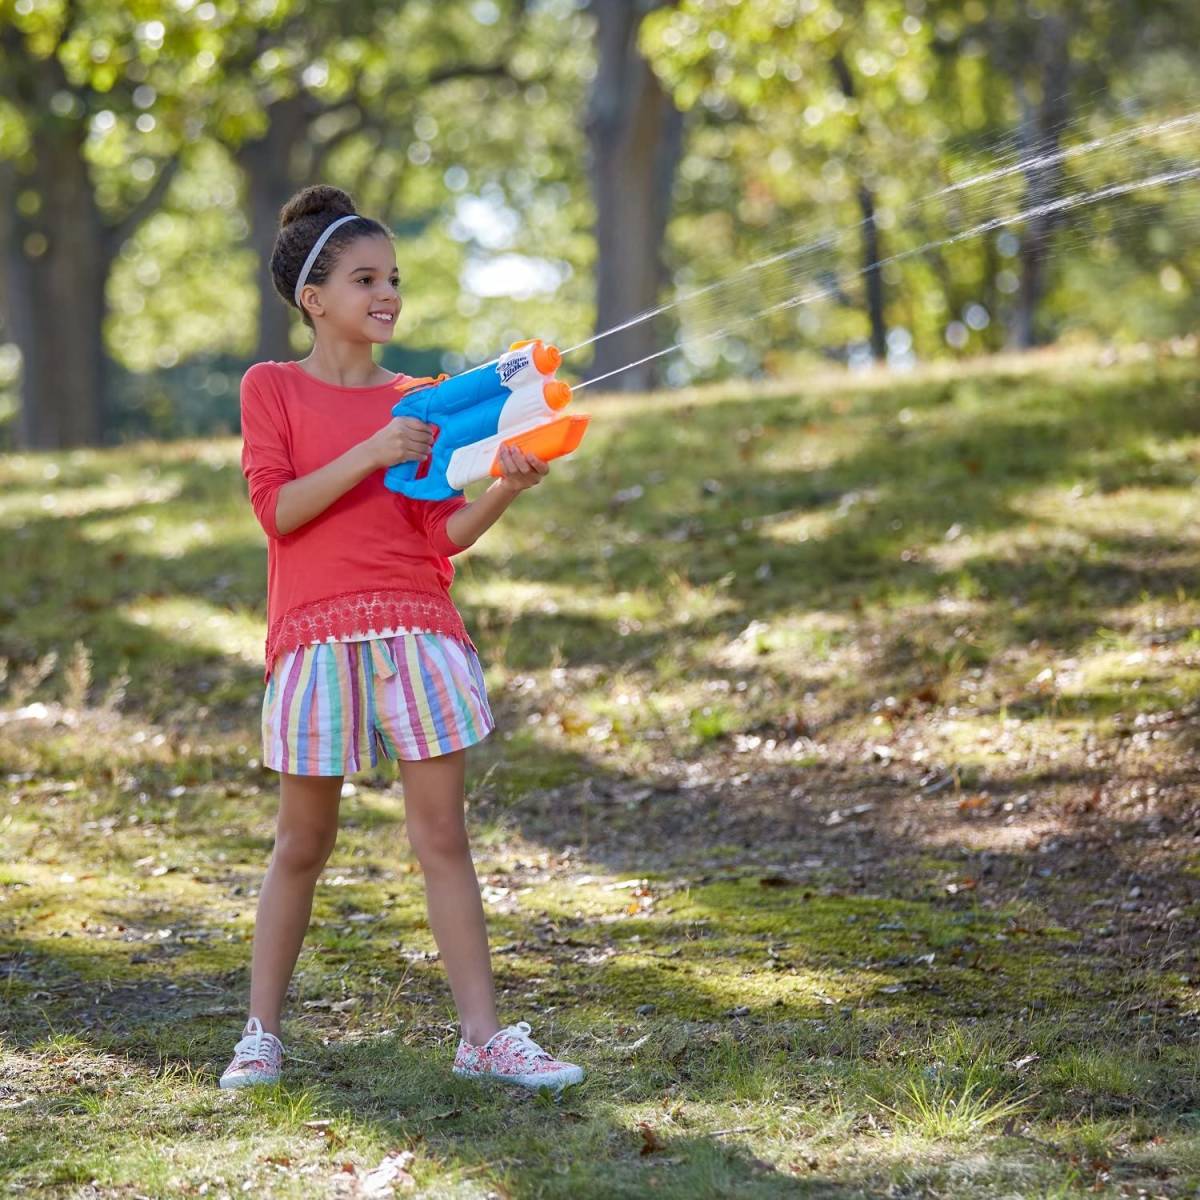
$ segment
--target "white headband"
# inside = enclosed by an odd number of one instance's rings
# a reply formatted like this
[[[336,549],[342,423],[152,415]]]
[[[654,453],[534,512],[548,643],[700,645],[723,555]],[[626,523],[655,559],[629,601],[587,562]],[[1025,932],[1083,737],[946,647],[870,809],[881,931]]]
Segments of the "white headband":
[[[294,296],[297,307],[303,311],[300,301],[300,294],[308,274],[329,237],[341,224],[358,218],[359,214],[349,214],[336,219],[323,230],[310,251],[302,267],[295,287]]]

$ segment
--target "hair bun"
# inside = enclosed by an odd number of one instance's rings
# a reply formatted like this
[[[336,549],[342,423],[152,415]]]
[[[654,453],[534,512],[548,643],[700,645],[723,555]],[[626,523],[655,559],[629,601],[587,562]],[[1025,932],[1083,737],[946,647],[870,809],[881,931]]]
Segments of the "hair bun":
[[[313,185],[304,188],[286,203],[280,213],[280,229],[285,228],[297,220],[314,215],[325,215],[331,220],[344,215],[354,214],[356,210],[351,196],[342,189],[329,185]]]

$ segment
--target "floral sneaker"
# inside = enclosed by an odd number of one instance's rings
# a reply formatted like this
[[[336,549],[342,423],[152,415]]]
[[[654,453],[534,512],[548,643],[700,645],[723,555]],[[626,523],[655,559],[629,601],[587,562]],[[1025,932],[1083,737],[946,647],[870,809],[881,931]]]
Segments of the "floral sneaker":
[[[234,1088],[263,1083],[274,1083],[280,1079],[284,1047],[279,1038],[263,1029],[258,1017],[251,1017],[246,1025],[243,1036],[235,1046],[233,1058],[220,1079],[220,1088]]]
[[[528,1036],[532,1027],[526,1022],[520,1021],[499,1031],[481,1047],[459,1040],[452,1073],[462,1077],[478,1079],[491,1078],[535,1089],[545,1087],[557,1090],[566,1085],[580,1082],[584,1076],[583,1069],[574,1064],[556,1060]]]

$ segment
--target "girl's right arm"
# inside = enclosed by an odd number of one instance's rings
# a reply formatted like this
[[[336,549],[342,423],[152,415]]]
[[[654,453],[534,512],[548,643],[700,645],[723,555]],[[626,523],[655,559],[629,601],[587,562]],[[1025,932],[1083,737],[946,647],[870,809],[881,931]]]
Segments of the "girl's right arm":
[[[281,536],[288,534],[317,516],[369,474],[402,461],[423,459],[430,451],[433,443],[432,428],[428,425],[412,417],[393,417],[386,426],[319,469],[284,484],[278,490],[274,518],[275,525]]]
[[[256,368],[252,366],[243,378],[241,389],[242,467],[249,484],[249,499],[260,524],[268,536],[281,538],[311,520],[374,470],[386,468],[397,462],[424,458],[430,451],[433,439],[431,427],[413,418],[394,418],[384,427],[325,466],[298,478],[291,460],[286,423],[270,395],[259,389],[255,379]]]

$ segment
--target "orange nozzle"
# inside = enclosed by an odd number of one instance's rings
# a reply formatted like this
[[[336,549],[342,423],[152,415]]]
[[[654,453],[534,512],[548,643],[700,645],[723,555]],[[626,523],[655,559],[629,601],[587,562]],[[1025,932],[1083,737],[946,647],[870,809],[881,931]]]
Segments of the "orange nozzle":
[[[564,408],[569,402],[571,398],[571,388],[567,383],[557,380],[550,380],[543,385],[543,396],[545,401],[550,408],[557,410]]]
[[[562,353],[554,346],[545,344],[536,339],[532,357],[537,370],[544,375],[552,375],[562,363]]]

